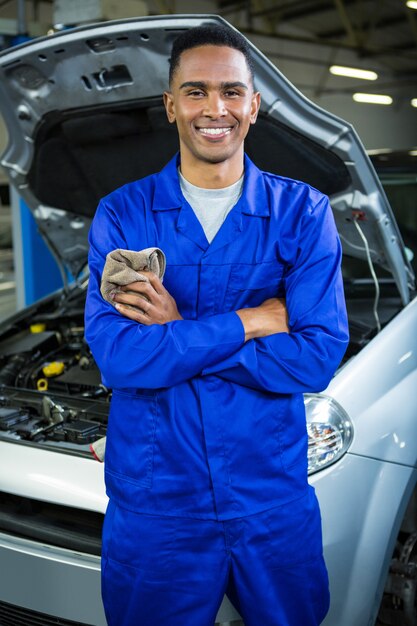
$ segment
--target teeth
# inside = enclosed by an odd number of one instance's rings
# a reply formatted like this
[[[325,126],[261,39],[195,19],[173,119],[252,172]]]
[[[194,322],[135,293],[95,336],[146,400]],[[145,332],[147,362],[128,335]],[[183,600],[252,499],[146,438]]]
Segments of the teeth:
[[[201,128],[198,130],[204,134],[213,135],[217,135],[226,134],[230,132],[231,132],[231,128]]]

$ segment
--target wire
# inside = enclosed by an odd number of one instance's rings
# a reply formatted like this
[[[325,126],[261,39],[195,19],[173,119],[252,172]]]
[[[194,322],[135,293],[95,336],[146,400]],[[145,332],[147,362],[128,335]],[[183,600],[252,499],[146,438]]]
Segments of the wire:
[[[378,333],[381,331],[381,325],[377,309],[379,301],[380,293],[380,289],[378,279],[374,267],[372,260],[368,243],[366,237],[358,223],[358,219],[355,217],[354,222],[355,226],[364,244],[367,259],[372,278],[373,278],[375,286],[375,297],[374,301],[373,312],[375,319]]]

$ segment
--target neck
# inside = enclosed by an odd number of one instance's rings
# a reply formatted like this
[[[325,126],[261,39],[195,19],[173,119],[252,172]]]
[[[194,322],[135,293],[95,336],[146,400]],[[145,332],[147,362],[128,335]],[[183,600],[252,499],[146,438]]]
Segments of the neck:
[[[220,189],[231,185],[239,180],[244,173],[243,153],[240,159],[231,160],[227,160],[223,162],[213,163],[187,158],[181,151],[181,173],[187,181],[196,186],[209,189]]]

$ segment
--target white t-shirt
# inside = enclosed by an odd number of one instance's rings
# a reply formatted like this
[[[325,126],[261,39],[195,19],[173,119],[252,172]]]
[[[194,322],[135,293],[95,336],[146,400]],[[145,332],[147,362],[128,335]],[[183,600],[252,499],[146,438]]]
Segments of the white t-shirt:
[[[184,178],[180,171],[179,173],[181,190],[187,201],[193,209],[202,226],[207,239],[210,244],[230,211],[237,202],[241,194],[243,186],[243,176],[235,183],[227,187],[218,189],[211,189],[201,188],[192,184]]]

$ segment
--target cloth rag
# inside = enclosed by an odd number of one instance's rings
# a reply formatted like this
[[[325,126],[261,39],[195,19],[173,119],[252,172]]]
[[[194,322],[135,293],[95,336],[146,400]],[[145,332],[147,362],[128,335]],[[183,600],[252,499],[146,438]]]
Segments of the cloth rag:
[[[108,253],[102,275],[100,291],[104,299],[114,305],[113,298],[116,293],[120,292],[122,287],[134,282],[139,281],[149,282],[149,279],[141,272],[145,270],[154,272],[162,281],[166,267],[166,257],[161,249],[153,247],[138,251],[119,249],[114,250]]]
[[[107,254],[105,264],[102,275],[100,291],[104,299],[108,302],[114,305],[113,297],[117,293],[121,291],[121,287],[137,281],[149,282],[147,276],[141,273],[145,270],[154,272],[162,281],[166,267],[166,257],[162,250],[158,248],[153,247],[137,251],[118,249],[114,250]],[[93,455],[99,462],[104,462],[105,454],[106,437],[103,437],[90,444],[90,449]]]

